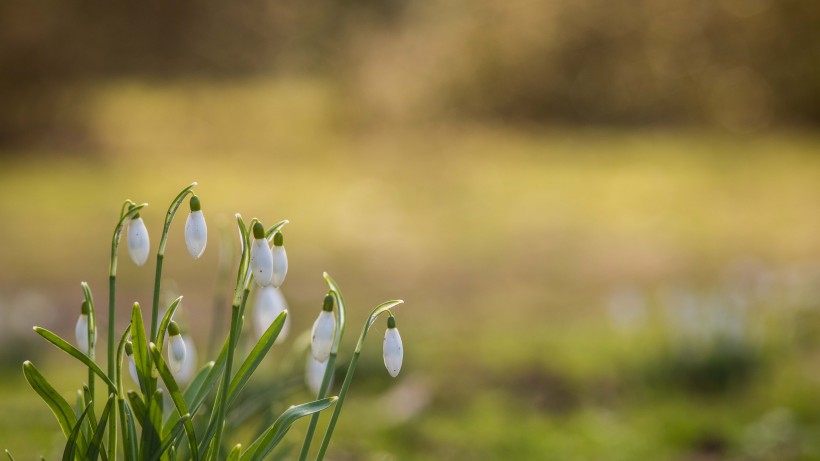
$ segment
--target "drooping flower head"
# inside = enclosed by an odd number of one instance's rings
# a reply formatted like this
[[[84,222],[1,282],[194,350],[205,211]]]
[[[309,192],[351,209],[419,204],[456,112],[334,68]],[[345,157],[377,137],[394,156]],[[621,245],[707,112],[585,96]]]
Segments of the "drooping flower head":
[[[288,309],[287,303],[280,289],[274,287],[270,285],[261,288],[257,291],[254,303],[253,312],[253,326],[257,337],[261,337],[277,317],[284,311]],[[290,315],[288,315],[278,337],[274,344],[279,344],[287,338],[290,327],[291,320]]]
[[[270,285],[273,275],[273,256],[267,240],[265,236],[265,231],[264,227],[259,221],[253,224],[253,234],[254,238],[251,249],[250,263],[254,279],[260,287]]]
[[[194,259],[198,259],[204,252],[207,242],[207,226],[201,208],[200,198],[194,194],[190,200],[190,213],[186,221],[185,228],[185,240],[188,251]]]
[[[88,317],[89,313],[88,301],[83,301],[81,307],[81,313],[75,325],[75,333],[78,350],[87,355],[89,351]]]
[[[179,327],[174,321],[170,321],[168,328],[169,339],[168,342],[168,364],[170,369],[173,373],[177,373],[181,370],[186,358],[186,346],[184,341],[181,336]]]
[[[322,310],[319,315],[312,328],[311,351],[314,358],[320,362],[324,362],[328,360],[333,342],[336,325],[336,320],[333,311],[333,297],[328,294],[324,300]]]
[[[131,258],[137,266],[142,266],[147,260],[150,249],[150,238],[146,227],[139,213],[136,213],[131,219],[128,225],[127,238],[127,243],[129,254]]]
[[[321,386],[328,363],[328,361],[321,362],[315,359],[310,352],[307,356],[307,362],[305,372],[305,382],[309,390],[314,394],[318,394]]]
[[[396,326],[395,318],[392,315],[387,318],[387,329],[385,333],[383,345],[383,357],[385,366],[391,376],[395,377],[399,374],[403,360],[403,349],[401,337]]]
[[[277,231],[274,236],[273,240],[274,244],[272,251],[273,263],[273,268],[272,285],[278,288],[282,285],[286,276],[288,268],[288,263],[287,254],[283,244],[283,236],[281,232]]]

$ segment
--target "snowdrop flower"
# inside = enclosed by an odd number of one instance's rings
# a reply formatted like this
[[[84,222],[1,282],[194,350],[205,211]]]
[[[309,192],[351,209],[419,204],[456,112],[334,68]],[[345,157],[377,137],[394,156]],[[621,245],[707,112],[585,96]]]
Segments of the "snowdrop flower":
[[[127,239],[127,243],[129,254],[131,258],[137,266],[142,266],[147,260],[150,249],[150,241],[147,229],[138,212],[132,218],[128,226]]]
[[[78,318],[75,328],[75,332],[78,349],[84,354],[88,355],[89,349],[88,321],[89,307],[87,301],[83,301],[81,309],[81,314]]]
[[[276,318],[284,311],[288,309],[286,301],[280,289],[274,287],[270,285],[259,289],[256,295],[253,311],[253,325],[257,337],[261,337]],[[279,344],[285,340],[288,334],[290,327],[290,316],[288,316],[279,335],[274,344]]]
[[[185,240],[188,251],[194,259],[198,259],[204,252],[207,242],[207,226],[201,209],[201,205],[198,196],[193,195],[190,200],[190,212],[185,225]]]
[[[273,263],[273,269],[272,284],[277,288],[281,286],[287,274],[288,266],[287,254],[283,245],[283,235],[278,230],[274,236],[274,246],[272,251]]]
[[[260,287],[270,285],[273,274],[273,256],[267,240],[265,237],[265,231],[264,227],[260,222],[256,222],[253,227],[253,233],[254,239],[251,249],[251,256],[250,263],[253,275],[255,280]]]
[[[307,354],[307,363],[305,373],[305,381],[308,388],[313,394],[318,394],[321,386],[328,363],[328,361],[321,362],[315,359],[312,354]]]
[[[174,377],[178,384],[183,384],[188,383],[194,375],[197,359],[196,349],[192,339],[189,335],[183,335],[182,338],[185,348],[185,356],[180,369],[174,373]]]
[[[125,343],[125,351],[128,358],[128,362],[129,373],[131,378],[133,382],[139,385],[139,381],[137,372],[135,362],[133,355],[133,344],[129,341]]]
[[[180,372],[186,359],[186,345],[180,334],[180,330],[176,322],[171,321],[168,327],[169,338],[168,343],[168,363],[170,370],[174,373]]]
[[[317,360],[321,362],[327,361],[329,356],[333,341],[336,327],[336,320],[333,311],[333,296],[327,295],[324,300],[322,310],[319,315],[313,326],[312,332],[311,347],[312,356]]]
[[[392,377],[396,377],[399,373],[402,365],[403,357],[403,349],[401,337],[395,325],[395,319],[391,314],[387,321],[388,328],[385,333],[383,345],[383,356],[385,366]]]

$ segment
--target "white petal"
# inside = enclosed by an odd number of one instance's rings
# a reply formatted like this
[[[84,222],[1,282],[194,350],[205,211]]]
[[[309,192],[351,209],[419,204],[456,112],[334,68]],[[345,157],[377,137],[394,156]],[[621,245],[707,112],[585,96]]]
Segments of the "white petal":
[[[193,376],[196,370],[197,360],[197,356],[195,346],[191,337],[187,335],[182,336],[185,347],[185,357],[182,362],[181,367],[174,375],[174,377],[179,384],[183,384],[188,383]]]
[[[388,328],[385,333],[383,347],[383,356],[385,366],[392,377],[396,377],[399,373],[402,365],[403,357],[403,349],[401,337],[397,328]]]
[[[168,364],[171,371],[175,373],[180,371],[186,358],[186,348],[185,343],[180,334],[170,337],[168,345]]]
[[[327,361],[331,350],[336,324],[335,317],[332,312],[322,310],[319,315],[313,326],[312,332],[311,351],[314,358],[322,362]]]
[[[129,365],[129,373],[131,377],[131,378],[135,384],[139,385],[139,381],[135,363],[135,361],[133,355],[128,357]]]
[[[82,353],[87,355],[89,351],[88,345],[88,315],[82,313],[78,318],[75,328],[75,332],[77,344],[78,348]]]
[[[202,211],[198,210],[190,213],[186,221],[185,230],[185,240],[187,248],[193,258],[198,259],[204,252],[207,242],[207,226]]]
[[[273,257],[270,248],[266,239],[254,239],[251,249],[251,258],[250,263],[253,275],[255,280],[260,287],[270,285],[273,273]]]
[[[150,249],[150,239],[145,225],[141,217],[130,221],[127,232],[127,244],[130,257],[136,265],[141,266],[147,261]]]
[[[257,337],[261,337],[274,320],[284,311],[289,308],[284,297],[279,289],[269,285],[259,289],[256,295],[253,311],[253,326]],[[278,344],[285,340],[288,334],[290,326],[290,316],[288,316],[278,337],[274,344]]]
[[[273,269],[272,284],[277,288],[281,286],[286,276],[288,268],[288,263],[287,254],[284,246],[274,246],[272,251],[273,263]]]
[[[305,381],[310,391],[315,394],[318,394],[323,380],[325,371],[327,369],[328,361],[321,362],[315,359],[311,354],[307,354],[307,362],[305,374]]]

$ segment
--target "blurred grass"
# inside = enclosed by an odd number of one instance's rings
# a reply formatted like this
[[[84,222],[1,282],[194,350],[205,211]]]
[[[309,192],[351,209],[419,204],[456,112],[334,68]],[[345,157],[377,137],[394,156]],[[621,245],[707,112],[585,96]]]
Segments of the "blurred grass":
[[[297,332],[309,328],[324,294],[321,271],[333,273],[351,305],[350,346],[370,306],[397,296],[408,302],[397,312],[407,354],[403,375],[394,383],[381,371],[378,331],[372,334],[334,445],[335,459],[639,459],[820,459],[820,403],[818,398],[817,297],[803,302],[810,310],[782,309],[791,293],[777,292],[749,316],[769,328],[748,340],[762,350],[762,369],[744,388],[714,397],[646,384],[643,368],[665,359],[671,337],[654,307],[648,322],[626,337],[614,330],[603,307],[611,291],[624,284],[638,287],[655,306],[662,289],[681,285],[705,292],[724,289],[728,269],[742,259],[759,261],[775,274],[801,274],[820,258],[820,138],[808,133],[770,133],[741,137],[701,131],[524,130],[495,125],[394,126],[375,132],[347,121],[356,110],[321,81],[296,77],[286,79],[155,84],[126,80],[93,90],[86,109],[98,145],[92,152],[42,152],[0,156],[0,242],[0,305],[5,347],[46,360],[40,369],[62,382],[58,389],[68,397],[83,374],[30,337],[32,322],[67,334],[79,310],[79,281],[88,279],[100,304],[104,298],[110,235],[122,199],[150,202],[144,216],[155,246],[167,203],[179,189],[195,179],[213,238],[235,212],[270,223],[287,217],[286,242],[292,266],[285,289]],[[15,355],[0,382],[0,443],[24,460],[43,452],[59,436],[46,410],[23,382]],[[183,248],[181,220],[173,226],[165,264],[167,295],[185,294],[181,315],[200,344],[206,343],[219,242],[214,237],[201,261],[192,262]],[[119,305],[150,302],[153,267],[135,268],[121,251]],[[754,449],[746,439],[762,423],[765,434],[784,434],[773,448]],[[390,423],[391,393],[400,402],[419,400],[420,409]]]

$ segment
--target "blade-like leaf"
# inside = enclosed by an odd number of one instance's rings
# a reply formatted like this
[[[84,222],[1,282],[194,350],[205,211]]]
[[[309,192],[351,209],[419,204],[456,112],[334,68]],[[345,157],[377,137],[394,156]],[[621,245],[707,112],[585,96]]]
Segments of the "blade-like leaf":
[[[184,399],[174,378],[161,355],[160,351],[155,344],[151,343],[149,346],[153,360],[177,410],[180,415],[190,415]],[[193,426],[189,417],[184,420],[184,427],[193,459],[197,459],[197,441]]]
[[[127,394],[130,404],[133,410],[133,414],[140,426],[144,426],[147,415],[147,408],[140,395],[134,391],[128,391]]]
[[[90,427],[92,431],[96,431],[96,417],[94,413],[93,404],[93,396],[88,386],[84,385],[83,388],[83,394],[84,404],[87,405],[91,404],[90,414],[88,419]]]
[[[108,420],[115,398],[115,394],[111,394],[104,408],[97,426],[98,428],[89,444],[88,450],[84,459],[94,461],[98,458]]]
[[[138,458],[137,436],[136,429],[134,422],[134,417],[130,408],[126,401],[121,400],[121,407],[124,409],[123,413],[125,416],[126,434],[128,435],[124,437],[124,449],[129,450],[126,454],[126,460],[136,461]]]
[[[157,450],[160,444],[160,436],[162,429],[163,401],[163,393],[162,389],[157,389],[153,394],[148,405],[148,410],[146,422],[142,427],[142,435],[140,459],[144,459],[149,454]]]
[[[66,438],[69,437],[77,422],[77,418],[69,405],[66,401],[48,382],[39,372],[29,360],[23,363],[23,369],[25,377],[28,382],[35,391],[45,402],[54,414]]]
[[[172,319],[174,314],[182,299],[182,296],[180,296],[169,306],[164,315],[159,327],[158,334],[157,346],[161,351],[164,343],[164,339],[167,332],[167,329]]]
[[[204,384],[211,370],[213,369],[215,362],[212,361],[207,363],[199,370],[186,389],[183,394],[187,405],[190,407],[194,397],[197,395]]]
[[[190,415],[185,414],[175,424],[163,440],[160,446],[148,459],[151,461],[159,460],[162,454],[172,446],[183,430],[184,425],[190,422]]]
[[[81,352],[69,343],[52,332],[46,329],[39,327],[34,327],[34,331],[51,343],[68,354],[76,358],[92,370],[115,392],[116,388],[114,384],[102,370],[86,355]]]
[[[243,461],[261,461],[281,440],[290,428],[293,423],[300,418],[323,410],[331,406],[337,399],[337,397],[331,397],[291,407],[284,412],[277,419],[261,436],[254,441],[245,453],[239,458]]]
[[[231,450],[226,460],[227,461],[239,461],[239,460],[241,453],[241,444],[236,444]]]
[[[276,340],[280,333],[286,320],[287,314],[287,310],[278,315],[265,332],[251,351],[246,359],[233,378],[229,387],[228,394],[228,406],[231,405],[238,394],[246,384]]]
[[[80,415],[77,421],[78,421],[68,438],[63,454],[62,461],[73,461],[81,435],[83,422],[88,413],[92,403],[88,403]]]
[[[148,350],[146,334],[139,304],[135,303],[132,310],[131,327],[131,333],[133,349],[133,355],[135,362],[135,366],[143,395],[147,394],[149,379],[151,375],[151,369],[150,358]]]

